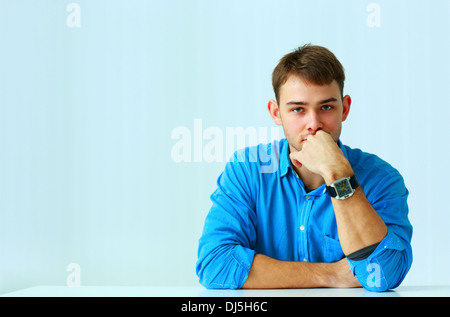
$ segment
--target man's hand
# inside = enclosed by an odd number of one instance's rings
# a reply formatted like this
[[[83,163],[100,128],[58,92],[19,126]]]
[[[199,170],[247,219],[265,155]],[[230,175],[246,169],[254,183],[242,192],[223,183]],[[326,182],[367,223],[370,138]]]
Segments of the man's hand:
[[[331,199],[334,208],[340,243],[344,254],[350,254],[356,251],[379,242],[383,240],[387,234],[387,227],[383,220],[367,199],[363,190],[362,186],[359,186],[353,195],[347,199],[342,200],[338,199]],[[354,176],[354,172],[350,164],[337,144],[329,134],[319,129],[315,135],[309,135],[303,145],[302,149],[297,152],[291,152],[290,156],[291,160],[296,167],[304,167],[311,172],[320,175],[328,186],[340,178]]]
[[[327,184],[332,182],[341,177],[347,176],[351,176],[352,170],[350,165],[337,144],[333,139],[329,133],[319,130],[313,135],[309,135],[304,143],[301,151],[295,152],[291,152],[290,157],[291,160],[296,167],[300,167],[303,166],[311,172],[322,176]],[[343,174],[339,178],[338,175]]]
[[[345,258],[339,261],[331,263],[296,262],[292,261],[283,261],[272,258],[262,254],[256,254],[253,261],[248,277],[242,288],[306,288],[325,287],[342,288],[361,287],[361,285],[353,275]]]
[[[357,279],[352,273],[347,262],[346,257],[336,262],[332,263],[334,271],[333,277],[330,282],[330,287],[343,288],[361,287],[361,285]]]

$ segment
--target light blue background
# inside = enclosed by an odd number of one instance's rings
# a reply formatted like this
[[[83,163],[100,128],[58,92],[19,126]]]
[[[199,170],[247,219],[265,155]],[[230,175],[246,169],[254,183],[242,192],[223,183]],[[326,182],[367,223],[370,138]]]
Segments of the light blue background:
[[[66,285],[68,263],[78,263],[81,268],[81,285],[198,285],[195,269],[197,244],[210,203],[209,197],[225,162],[175,163],[170,153],[176,141],[170,135],[176,127],[186,127],[193,133],[195,119],[201,119],[204,127],[274,127],[266,109],[267,101],[273,97],[270,73],[283,55],[306,43],[326,46],[340,59],[346,70],[345,93],[351,95],[353,101],[350,116],[344,125],[341,139],[344,143],[377,154],[403,173],[409,191],[410,219],[414,227],[413,241],[414,263],[404,285],[450,284],[449,264],[450,218],[448,205],[450,88],[450,0],[375,1],[380,7],[381,27],[370,27],[367,23],[369,1],[231,0],[74,1],[81,6],[81,27],[69,27],[66,22],[68,1],[0,1],[0,292],[40,284]]]

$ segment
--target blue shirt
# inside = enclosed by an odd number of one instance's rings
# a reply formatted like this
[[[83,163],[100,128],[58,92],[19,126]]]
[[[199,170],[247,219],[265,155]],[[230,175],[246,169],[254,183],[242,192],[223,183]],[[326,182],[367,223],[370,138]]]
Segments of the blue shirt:
[[[294,171],[289,158],[289,146],[286,139],[267,144],[262,144],[235,152],[217,181],[218,187],[211,196],[212,206],[206,218],[203,233],[199,241],[198,258],[196,269],[201,284],[208,288],[221,288],[232,289],[241,288],[246,280],[256,252],[276,259],[290,261],[325,262],[335,262],[345,257],[340,244],[334,212],[331,199],[324,191],[325,185],[306,193],[304,184]],[[350,163],[361,186],[368,200],[387,225],[388,231],[386,236],[368,258],[358,261],[347,260],[351,270],[363,287],[372,291],[382,291],[397,287],[402,282],[412,263],[412,251],[411,247],[412,227],[408,219],[407,191],[402,177],[398,171],[378,157],[344,145],[339,141],[338,143],[343,153]]]

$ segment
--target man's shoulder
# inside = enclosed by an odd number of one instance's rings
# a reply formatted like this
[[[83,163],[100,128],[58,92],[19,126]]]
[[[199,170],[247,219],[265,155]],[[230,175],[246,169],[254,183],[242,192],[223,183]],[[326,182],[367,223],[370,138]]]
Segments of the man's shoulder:
[[[367,176],[368,177],[380,179],[387,177],[391,177],[396,175],[401,176],[399,171],[395,168],[389,163],[377,155],[372,153],[366,152],[358,148],[352,148],[346,145],[343,145],[342,148],[345,152],[347,157],[355,172],[363,177]]]

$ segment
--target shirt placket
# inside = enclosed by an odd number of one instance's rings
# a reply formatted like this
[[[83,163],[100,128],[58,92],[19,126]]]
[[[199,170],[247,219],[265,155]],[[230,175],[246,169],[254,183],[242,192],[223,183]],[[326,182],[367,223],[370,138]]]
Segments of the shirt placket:
[[[299,239],[298,244],[299,242],[299,249],[300,257],[301,261],[306,262],[310,261],[309,257],[308,246],[308,224],[309,216],[313,205],[314,197],[315,196],[306,194],[303,198],[300,208],[297,209],[300,210],[299,219],[299,228],[298,226],[299,233],[298,235]]]

